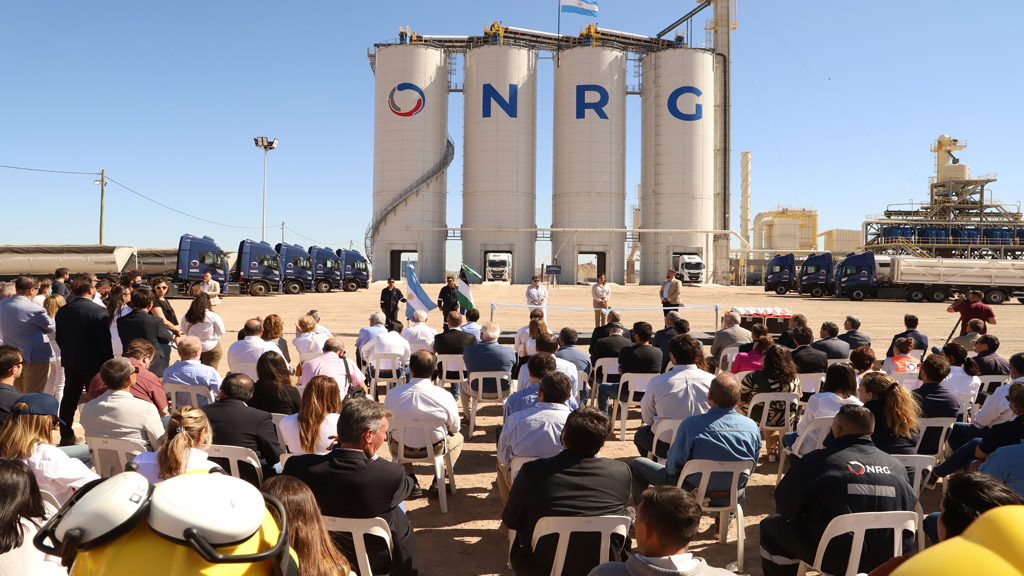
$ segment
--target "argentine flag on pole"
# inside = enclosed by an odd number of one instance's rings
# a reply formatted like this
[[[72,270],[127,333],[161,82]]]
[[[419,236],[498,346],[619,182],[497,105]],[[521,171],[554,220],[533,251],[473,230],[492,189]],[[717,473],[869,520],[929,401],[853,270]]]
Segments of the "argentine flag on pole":
[[[599,9],[597,1],[587,0],[560,0],[560,10],[564,13],[574,13],[597,18]]]
[[[418,281],[414,267],[411,265],[407,267],[406,278],[408,293],[406,296],[407,301],[406,318],[412,319],[414,313],[418,310],[428,311],[438,308],[427,295]]]
[[[458,290],[457,298],[463,314],[468,309],[475,308],[475,305],[467,273],[471,274],[480,280],[480,274],[467,266],[463,265],[459,275]]]

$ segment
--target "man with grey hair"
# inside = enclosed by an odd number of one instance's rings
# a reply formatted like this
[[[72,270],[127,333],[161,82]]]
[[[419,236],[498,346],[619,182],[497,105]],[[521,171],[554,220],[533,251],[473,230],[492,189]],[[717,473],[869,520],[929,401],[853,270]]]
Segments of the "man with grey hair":
[[[740,315],[734,312],[729,312],[723,316],[723,329],[716,332],[711,347],[710,356],[707,360],[709,369],[713,372],[719,364],[721,354],[724,349],[735,346],[752,342],[752,337],[751,332],[740,325]]]
[[[845,333],[838,335],[838,339],[847,343],[851,350],[864,346],[871,347],[871,340],[870,336],[859,330],[861,323],[859,317],[850,315],[846,317],[844,324]]]
[[[399,464],[377,457],[377,451],[386,440],[391,414],[383,405],[368,399],[354,399],[344,403],[337,424],[338,445],[326,455],[300,455],[290,458],[285,465],[284,474],[298,478],[310,488],[323,515],[347,518],[382,518],[388,525],[394,547],[392,554],[378,538],[368,542],[368,554],[373,573],[387,573],[398,576],[417,576],[421,570],[416,539],[408,517],[399,506],[413,491],[414,481]],[[352,564],[356,565],[352,538],[347,534],[333,533],[331,537]]]
[[[369,325],[360,329],[354,345],[356,350],[357,360],[360,365],[364,364],[366,359],[361,357],[361,350],[363,346],[371,341],[375,337],[388,331],[385,325],[386,317],[383,312],[374,312],[369,317]]]
[[[316,322],[316,326],[315,333],[329,338],[333,337],[332,332],[320,323],[320,315],[319,311],[315,309],[312,309],[307,312],[307,315],[311,316]]]
[[[828,359],[845,359],[849,357],[850,351],[850,345],[842,340],[838,338],[839,329],[837,324],[833,322],[824,322],[821,327],[820,334],[821,339],[811,344],[811,348],[826,352]]]
[[[343,340],[339,337],[332,337],[326,341],[323,347],[323,354],[304,363],[302,367],[302,373],[299,379],[299,385],[305,387],[314,376],[330,376],[338,383],[342,400],[345,399],[351,387],[366,391],[364,375],[354,361],[347,357]]]
[[[164,431],[157,408],[153,404],[134,397],[128,390],[135,383],[138,370],[127,358],[117,357],[105,361],[100,370],[100,376],[109,390],[86,404],[81,409],[80,422],[87,436],[96,436],[132,440],[146,446],[148,451],[154,451],[159,447],[163,437]]]
[[[596,342],[611,335],[611,331],[613,326],[623,327],[622,322],[621,313],[615,310],[610,310],[607,315],[608,323],[593,330],[590,339],[590,349],[588,350],[593,356],[593,347]],[[627,329],[623,328],[623,335],[627,340],[631,340],[631,335]]]
[[[655,332],[651,340],[652,345],[662,350],[662,364],[661,371],[664,372],[670,359],[670,343],[676,334],[674,326],[676,320],[683,318],[678,311],[672,309],[665,317],[665,323],[664,328]]]
[[[413,315],[413,323],[401,333],[401,336],[407,340],[410,346],[411,351],[414,352],[421,350],[431,350],[433,347],[434,339],[438,332],[426,324],[428,313],[424,310],[416,310]]]
[[[516,361],[516,354],[512,349],[498,344],[497,340],[500,334],[500,326],[493,322],[486,322],[481,327],[481,342],[465,348],[463,355],[464,365],[468,373],[495,371],[506,372],[510,374]],[[471,387],[467,380],[461,383],[460,396],[464,414],[470,414],[469,406],[472,396],[476,394],[476,390]],[[492,379],[488,379],[483,382],[483,393],[493,395],[497,393],[497,383]]]
[[[283,355],[275,340],[271,342],[262,340],[263,322],[258,318],[248,320],[244,325],[243,330],[244,338],[231,344],[228,350],[227,357],[230,372],[244,374],[253,380],[257,380],[256,365],[263,353],[270,351]]]
[[[201,363],[199,359],[202,349],[202,343],[197,337],[187,336],[180,339],[177,347],[180,360],[166,369],[163,376],[163,384],[171,383],[204,386],[209,389],[214,397],[218,396],[222,380],[216,369]]]

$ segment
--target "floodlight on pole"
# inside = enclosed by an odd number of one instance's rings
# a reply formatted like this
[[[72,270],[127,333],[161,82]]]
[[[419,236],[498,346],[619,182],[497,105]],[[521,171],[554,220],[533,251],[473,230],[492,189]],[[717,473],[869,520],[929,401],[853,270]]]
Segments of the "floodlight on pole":
[[[256,137],[254,140],[256,147],[260,148],[265,152],[264,165],[263,202],[261,241],[265,241],[266,225],[266,191],[267,169],[267,153],[277,147],[278,143],[277,138],[270,140],[266,137]]]

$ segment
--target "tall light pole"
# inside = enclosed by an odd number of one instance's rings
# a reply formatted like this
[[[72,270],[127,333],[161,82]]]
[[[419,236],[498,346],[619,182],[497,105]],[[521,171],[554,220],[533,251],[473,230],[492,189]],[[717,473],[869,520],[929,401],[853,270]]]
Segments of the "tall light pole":
[[[99,237],[99,244],[102,245],[104,240],[103,236],[104,222],[105,185],[105,169],[101,169],[101,179],[97,180],[94,180],[94,185],[99,185],[101,190],[100,201]]]
[[[265,241],[266,225],[266,186],[267,164],[267,153],[277,147],[278,141],[276,138],[269,141],[267,137],[256,137],[254,140],[256,147],[263,149],[265,154],[264,163],[263,203],[261,237],[261,241]]]

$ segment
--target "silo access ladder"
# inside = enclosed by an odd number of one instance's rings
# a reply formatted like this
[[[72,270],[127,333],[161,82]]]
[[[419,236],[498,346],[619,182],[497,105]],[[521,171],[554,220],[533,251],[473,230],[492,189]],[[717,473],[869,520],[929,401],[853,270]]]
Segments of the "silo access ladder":
[[[384,208],[375,214],[365,233],[364,244],[367,260],[372,264],[373,254],[373,243],[375,235],[386,218],[397,209],[400,204],[417,192],[431,180],[449,167],[455,157],[455,147],[454,142],[449,134],[447,141],[445,153],[441,159],[418,179],[404,189],[401,194],[392,199]]]

